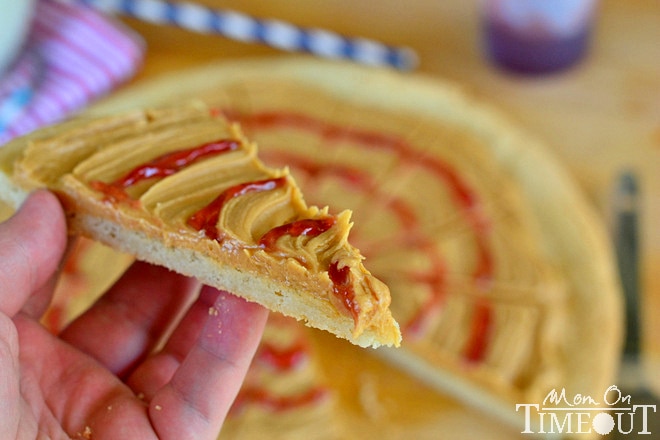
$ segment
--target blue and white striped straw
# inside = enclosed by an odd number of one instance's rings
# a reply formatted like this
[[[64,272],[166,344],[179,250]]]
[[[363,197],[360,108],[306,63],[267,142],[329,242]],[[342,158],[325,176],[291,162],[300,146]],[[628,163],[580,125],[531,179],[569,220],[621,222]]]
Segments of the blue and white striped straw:
[[[387,66],[402,70],[411,70],[417,66],[418,59],[416,53],[409,48],[391,46],[366,38],[350,38],[324,29],[299,27],[286,22],[274,19],[260,19],[236,11],[215,9],[188,2],[172,2],[164,0],[58,0],[70,4],[83,4],[106,13],[125,15],[153,23],[172,25],[200,33],[218,34],[231,39],[246,42],[259,42],[278,49],[293,52],[305,52],[326,58],[345,59],[368,65]]]

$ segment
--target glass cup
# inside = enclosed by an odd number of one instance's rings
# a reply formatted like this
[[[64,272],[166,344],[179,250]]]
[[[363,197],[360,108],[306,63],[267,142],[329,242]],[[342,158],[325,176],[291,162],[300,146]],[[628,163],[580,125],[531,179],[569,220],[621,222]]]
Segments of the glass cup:
[[[598,0],[482,0],[482,15],[483,37],[486,54],[495,64],[510,71],[527,74],[539,74],[555,72],[568,68],[583,58],[588,50]]]

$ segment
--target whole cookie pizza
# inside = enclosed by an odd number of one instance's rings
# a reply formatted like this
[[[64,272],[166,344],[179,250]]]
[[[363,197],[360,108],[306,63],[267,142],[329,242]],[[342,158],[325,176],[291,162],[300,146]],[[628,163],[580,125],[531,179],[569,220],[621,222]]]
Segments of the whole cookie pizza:
[[[574,183],[550,153],[531,136],[485,104],[472,99],[458,87],[429,77],[302,58],[282,58],[228,62],[170,75],[154,82],[135,86],[96,107],[91,113],[108,113],[137,106],[200,100],[239,124],[247,137],[256,142],[265,164],[287,168],[303,190],[307,204],[353,210],[351,240],[360,249],[371,272],[390,287],[392,314],[400,325],[403,338],[401,348],[380,348],[372,353],[385,365],[393,364],[440,391],[518,425],[522,415],[516,412],[515,403],[539,403],[553,390],[566,389],[566,394],[601,395],[614,378],[621,335],[620,301],[610,251],[602,224]]]

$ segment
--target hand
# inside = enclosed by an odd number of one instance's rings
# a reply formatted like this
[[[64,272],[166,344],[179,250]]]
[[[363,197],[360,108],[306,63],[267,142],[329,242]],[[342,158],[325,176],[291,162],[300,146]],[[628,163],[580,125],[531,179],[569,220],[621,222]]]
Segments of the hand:
[[[196,282],[161,268],[136,262],[115,285],[87,311],[55,337],[38,323],[50,300],[67,243],[64,215],[56,198],[50,192],[40,191],[30,196],[16,215],[0,226],[0,439],[66,438],[121,439],[215,439],[241,384],[261,336],[268,312],[260,306],[208,287],[199,288]]]

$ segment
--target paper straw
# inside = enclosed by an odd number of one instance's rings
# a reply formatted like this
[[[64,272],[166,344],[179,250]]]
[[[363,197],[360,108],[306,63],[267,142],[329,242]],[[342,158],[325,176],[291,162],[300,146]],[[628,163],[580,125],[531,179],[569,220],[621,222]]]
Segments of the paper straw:
[[[152,23],[172,25],[199,33],[217,34],[237,41],[260,43],[282,50],[293,52],[307,52],[321,57],[352,60],[359,63],[376,66],[388,66],[402,70],[410,70],[415,68],[418,61],[416,53],[409,48],[390,46],[377,41],[364,38],[351,38],[326,30],[315,28],[303,28],[280,20],[256,18],[236,11],[215,9],[188,2],[171,2],[163,0],[58,0],[65,3],[85,5],[107,13],[129,16]]]

